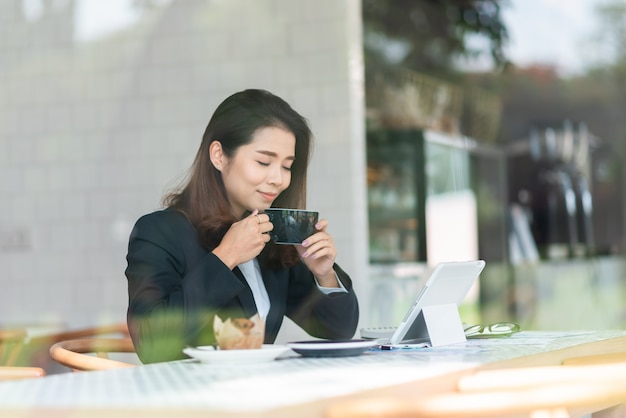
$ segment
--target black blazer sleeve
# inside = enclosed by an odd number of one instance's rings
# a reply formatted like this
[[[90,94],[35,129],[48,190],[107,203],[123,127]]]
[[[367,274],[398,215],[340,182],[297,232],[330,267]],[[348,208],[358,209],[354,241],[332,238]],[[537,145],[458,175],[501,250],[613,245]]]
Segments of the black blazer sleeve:
[[[208,329],[213,330],[210,322],[217,311],[228,308],[237,294],[245,288],[232,272],[215,255],[199,247],[195,230],[182,214],[171,210],[146,215],[138,220],[129,239],[126,274],[128,281],[129,304],[128,311],[129,329],[138,355],[144,363],[185,358],[181,348],[189,345],[214,344],[212,332],[202,332]]]
[[[311,335],[315,337],[327,339],[351,339],[355,333],[359,316],[359,309],[357,300],[350,277],[335,263],[334,268],[335,272],[348,292],[334,292],[326,295],[318,289],[311,272],[301,263],[290,270],[290,282],[286,315]]]

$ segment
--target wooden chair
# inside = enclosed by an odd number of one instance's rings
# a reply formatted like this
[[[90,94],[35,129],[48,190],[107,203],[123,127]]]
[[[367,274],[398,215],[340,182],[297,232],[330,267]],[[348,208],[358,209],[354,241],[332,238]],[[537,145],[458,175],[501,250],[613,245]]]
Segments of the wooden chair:
[[[19,366],[35,366],[43,368],[47,374],[53,374],[66,371],[59,363],[51,358],[50,354],[50,350],[53,345],[60,342],[65,341],[84,338],[95,338],[106,337],[129,338],[129,332],[126,323],[121,322],[111,324],[60,331],[34,336],[28,339],[23,350]]]
[[[626,400],[626,362],[604,363],[575,366],[550,366],[481,371],[459,378],[456,391],[428,396],[417,396],[412,399],[405,397],[386,397],[350,400],[332,405],[327,411],[326,418],[353,418],[444,417],[448,418],[461,417],[507,417],[511,416],[564,418],[570,416],[571,411],[583,411],[582,415],[623,404]]]
[[[129,331],[126,323],[117,323],[107,325],[56,332],[42,336],[34,337],[29,340],[29,345],[38,346],[45,346],[49,347],[58,342],[81,338],[101,336],[114,336],[129,337]]]
[[[0,366],[0,381],[42,377],[46,375],[45,369],[38,367],[22,367]]]
[[[15,367],[16,364],[23,348],[27,337],[27,331],[24,329],[6,329],[0,331],[0,381],[39,377],[45,376],[46,372],[41,367]]]
[[[132,341],[129,337],[123,338],[81,338],[57,342],[50,347],[50,355],[52,359],[60,364],[70,368],[75,371],[90,371],[129,367],[133,367],[134,364],[111,359],[109,357],[109,353],[134,353],[135,351]]]
[[[28,333],[23,329],[7,329],[5,330],[0,330],[0,366],[11,366],[15,365]]]
[[[14,329],[0,330],[0,366],[20,366],[22,367],[4,368],[0,371],[0,379],[19,378],[42,376],[47,374],[47,370],[50,366],[51,350],[53,345],[61,343],[55,351],[61,358],[65,358],[62,351],[66,343],[71,347],[86,349],[89,343],[84,341],[72,345],[69,341],[90,338],[119,336],[123,341],[117,342],[120,338],[113,339],[113,343],[106,342],[101,345],[100,338],[90,344],[101,352],[108,347],[115,352],[116,344],[121,352],[134,352],[126,323],[116,323],[114,324],[63,331],[30,338],[26,329]],[[100,367],[116,363],[107,363],[105,359],[95,359],[102,360]],[[57,363],[62,363],[53,359]]]

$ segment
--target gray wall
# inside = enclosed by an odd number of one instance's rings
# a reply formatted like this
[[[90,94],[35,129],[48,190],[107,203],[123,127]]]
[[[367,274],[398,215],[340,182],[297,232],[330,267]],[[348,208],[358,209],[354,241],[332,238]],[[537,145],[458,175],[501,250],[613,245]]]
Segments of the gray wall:
[[[0,324],[58,324],[69,328],[124,321],[127,302],[126,281],[124,275],[127,238],[134,221],[142,214],[159,208],[162,194],[182,178],[196,151],[204,128],[216,105],[231,93],[249,87],[265,88],[283,97],[308,118],[317,140],[310,172],[308,205],[327,217],[339,251],[338,262],[352,274],[364,311],[367,307],[367,243],[363,72],[359,0],[175,0],[155,2],[156,6],[111,20],[120,23],[115,30],[96,33],[94,23],[107,21],[108,13],[124,2],[6,0],[0,3],[0,264]],[[293,338],[299,331],[286,329],[282,338]],[[103,9],[90,14],[89,5]]]

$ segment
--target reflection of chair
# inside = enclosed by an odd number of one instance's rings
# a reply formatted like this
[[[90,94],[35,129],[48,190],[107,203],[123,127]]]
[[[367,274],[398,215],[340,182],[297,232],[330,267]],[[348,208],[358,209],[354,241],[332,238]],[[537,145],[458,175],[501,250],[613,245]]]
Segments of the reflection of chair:
[[[571,410],[581,411],[600,410],[626,402],[626,362],[578,366],[551,366],[482,371],[459,379],[457,391],[412,399],[397,397],[358,399],[332,405],[326,414],[326,418],[455,417],[500,417],[505,416],[554,417],[568,417]]]
[[[27,341],[20,357],[19,366],[35,366],[44,368],[47,374],[53,374],[66,371],[63,367],[60,367],[58,362],[53,361],[50,356],[50,350],[51,346],[58,342],[82,338],[105,337],[120,337],[124,338],[129,337],[128,326],[124,322],[69,330],[56,331],[40,335],[31,336]]]
[[[111,335],[120,335],[127,338],[129,334],[128,328],[126,323],[117,323],[115,324],[85,328],[75,330],[55,332],[54,333],[31,338],[28,345],[37,346],[43,346],[47,345],[49,347],[53,344],[62,341],[87,337]]]
[[[8,329],[6,330],[0,330],[0,366],[12,366],[16,364],[19,355],[24,343],[27,333],[25,329]]]
[[[0,376],[15,377],[28,377],[38,375],[43,375],[55,372],[50,356],[49,352],[53,345],[60,342],[91,337],[107,337],[118,336],[124,338],[129,338],[129,332],[126,323],[116,323],[116,324],[92,327],[66,331],[55,332],[43,335],[29,337],[26,329],[0,330],[0,366],[22,366],[11,370],[4,368]]]
[[[50,349],[50,354],[53,360],[76,371],[89,371],[128,367],[133,367],[134,365],[130,363],[114,360],[109,358],[109,353],[134,353],[135,351],[131,338],[84,338],[61,341],[54,344]]]
[[[567,358],[563,360],[562,365],[569,365],[573,366],[578,365],[601,364],[614,363],[626,363],[626,352],[617,352],[613,353],[607,353],[584,356]]]
[[[22,329],[9,329],[7,330],[0,330],[0,381],[38,377],[43,377],[46,373],[42,368],[36,367],[13,367],[17,362],[19,356],[25,340],[27,336],[26,330]]]
[[[7,380],[25,379],[26,378],[42,377],[46,375],[45,371],[41,368],[37,367],[18,367],[0,366],[0,381]]]

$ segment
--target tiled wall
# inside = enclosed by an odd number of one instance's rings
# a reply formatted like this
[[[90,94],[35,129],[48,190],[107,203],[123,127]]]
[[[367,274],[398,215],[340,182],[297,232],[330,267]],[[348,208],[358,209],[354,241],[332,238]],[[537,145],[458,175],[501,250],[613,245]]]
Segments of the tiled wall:
[[[0,325],[57,322],[73,327],[124,320],[127,299],[124,273],[127,239],[131,226],[140,215],[158,208],[164,191],[176,183],[192,161],[205,126],[217,104],[229,94],[247,87],[263,87],[283,97],[309,119],[317,140],[310,174],[309,205],[330,220],[341,263],[353,276],[362,301],[366,305],[367,245],[364,154],[363,75],[359,0],[160,0],[147,10],[132,10],[113,31],[98,32],[88,23],[108,20],[106,12],[134,2],[127,0],[104,2],[83,0],[65,1],[11,0],[0,2]]]

